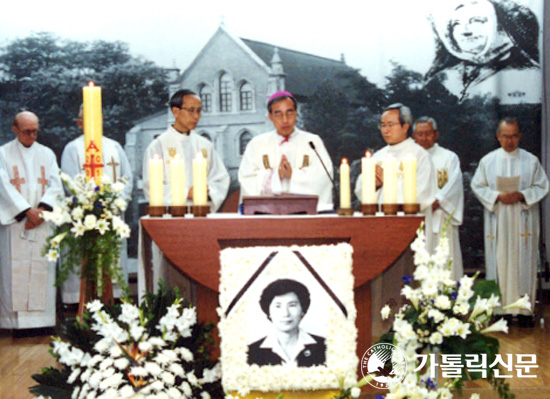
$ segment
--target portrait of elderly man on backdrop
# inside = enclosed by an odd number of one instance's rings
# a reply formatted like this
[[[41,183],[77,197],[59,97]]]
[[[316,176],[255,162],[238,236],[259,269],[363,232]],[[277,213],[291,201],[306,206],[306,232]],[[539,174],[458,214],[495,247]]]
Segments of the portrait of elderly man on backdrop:
[[[527,7],[510,0],[452,0],[434,2],[429,18],[435,35],[436,46],[434,62],[424,78],[428,81],[445,73],[446,77],[443,81],[446,87],[461,100],[470,95],[494,91],[490,81],[498,76],[500,82],[508,82],[512,86],[507,86],[499,95],[529,97],[531,102],[540,102],[541,95],[540,88],[527,88],[520,86],[531,78],[536,82],[540,82],[539,44],[539,25],[535,13]]]

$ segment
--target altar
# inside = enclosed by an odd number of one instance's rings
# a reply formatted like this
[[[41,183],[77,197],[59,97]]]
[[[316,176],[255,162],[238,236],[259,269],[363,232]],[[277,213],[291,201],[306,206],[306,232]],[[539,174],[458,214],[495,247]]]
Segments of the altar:
[[[155,283],[158,279],[152,259],[152,241],[156,244],[168,260],[191,280],[197,283],[197,310],[200,321],[217,323],[218,292],[220,263],[218,251],[230,247],[308,245],[330,244],[344,242],[351,244],[353,248],[353,265],[355,304],[357,309],[358,347],[359,357],[371,344],[371,299],[370,280],[391,266],[401,255],[415,238],[417,230],[424,216],[361,216],[343,217],[335,215],[267,216],[243,216],[235,214],[212,214],[205,218],[154,218],[147,216],[141,218],[138,277],[139,295],[155,289]]]

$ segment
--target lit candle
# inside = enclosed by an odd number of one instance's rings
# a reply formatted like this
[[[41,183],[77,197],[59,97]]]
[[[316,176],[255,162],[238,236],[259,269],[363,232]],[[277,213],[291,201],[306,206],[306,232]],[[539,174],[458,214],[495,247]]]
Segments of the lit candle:
[[[176,153],[176,157],[170,160],[170,171],[171,177],[170,181],[171,183],[170,187],[171,191],[171,206],[184,206],[186,201],[185,184],[185,177],[184,160]]]
[[[350,170],[348,162],[346,158],[343,158],[340,168],[340,208],[345,209],[351,209],[351,202],[350,179]]]
[[[201,152],[199,152],[196,157],[193,161],[193,204],[196,206],[207,206],[207,161]]]
[[[383,177],[383,199],[385,204],[397,204],[397,178],[398,164],[397,159],[390,155],[387,155],[385,160],[383,162],[383,170],[384,168]]]
[[[417,162],[416,158],[412,155],[407,155],[403,160],[403,194],[404,204],[417,204],[417,175],[416,177]]]
[[[90,82],[88,87],[83,87],[83,125],[85,144],[85,162],[84,166],[86,173],[86,179],[95,178],[96,185],[100,185],[101,179],[103,172],[102,143],[102,123],[102,115],[101,87],[96,87],[93,82]]]
[[[371,152],[367,151],[362,159],[361,163],[362,167],[361,171],[362,173],[362,204],[376,204],[376,178],[375,171],[376,163],[372,156]]]
[[[163,198],[164,194],[163,189],[163,161],[158,154],[155,154],[153,159],[149,159],[149,198],[150,196],[149,205],[152,206],[163,206]]]

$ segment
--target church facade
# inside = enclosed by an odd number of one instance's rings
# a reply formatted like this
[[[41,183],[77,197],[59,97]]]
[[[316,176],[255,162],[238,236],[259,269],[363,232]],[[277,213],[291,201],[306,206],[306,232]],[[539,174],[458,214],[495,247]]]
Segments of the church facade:
[[[358,71],[346,65],[343,60],[334,60],[251,40],[233,37],[222,25],[183,73],[174,79],[170,87],[170,95],[179,89],[186,88],[194,91],[201,97],[203,110],[202,117],[195,131],[213,142],[215,148],[222,158],[231,178],[230,193],[238,188],[237,173],[246,146],[252,137],[274,129],[268,118],[266,106],[268,97],[277,90],[287,90],[293,93],[301,107],[307,104],[308,98],[323,81],[332,80],[338,87],[340,73],[358,73]],[[143,204],[144,200],[141,190],[141,168],[144,151],[152,140],[164,131],[174,120],[171,110],[166,111],[141,120],[127,133],[125,150],[133,166],[136,179],[135,187],[140,191],[133,197]]]

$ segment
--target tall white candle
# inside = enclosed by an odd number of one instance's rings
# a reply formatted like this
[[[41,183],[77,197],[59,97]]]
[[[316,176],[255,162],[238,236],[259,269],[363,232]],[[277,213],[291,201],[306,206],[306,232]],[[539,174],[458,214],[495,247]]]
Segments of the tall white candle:
[[[367,151],[361,162],[362,168],[362,204],[376,204],[376,180],[375,169],[376,163],[372,156],[371,152]]]
[[[207,206],[207,161],[201,152],[199,152],[196,157],[193,161],[193,204],[196,206]]]
[[[390,155],[389,154],[383,162],[383,176],[384,180],[383,185],[383,198],[385,204],[397,204],[397,176],[398,164],[397,159]]]
[[[417,204],[417,177],[416,172],[417,166],[417,162],[416,158],[412,155],[407,155],[403,160],[403,198],[405,204]]]
[[[184,206],[186,201],[185,182],[185,177],[184,162],[182,158],[178,154],[176,157],[170,160],[171,188],[171,206]]]
[[[351,199],[350,176],[350,168],[347,159],[343,157],[340,169],[340,208],[345,209],[351,209]]]
[[[149,160],[149,195],[150,199],[149,204],[151,206],[163,206],[163,195],[164,197],[163,188],[163,161],[156,153],[153,158]]]

